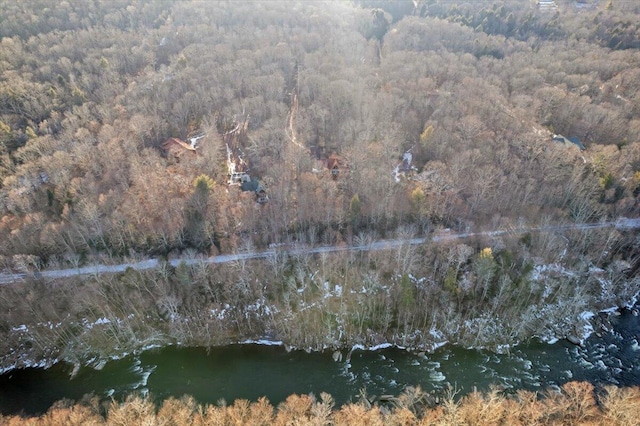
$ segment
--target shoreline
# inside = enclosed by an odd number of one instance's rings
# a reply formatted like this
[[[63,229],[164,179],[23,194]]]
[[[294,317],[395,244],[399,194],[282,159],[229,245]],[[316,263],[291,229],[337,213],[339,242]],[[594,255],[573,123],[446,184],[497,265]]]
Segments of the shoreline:
[[[317,353],[332,352],[335,362],[342,362],[344,353],[347,364],[354,352],[359,351],[375,352],[386,349],[394,349],[416,354],[432,354],[443,347],[450,346],[461,348],[466,350],[487,351],[497,354],[504,354],[521,345],[525,345],[535,340],[548,345],[554,345],[563,340],[576,346],[584,346],[585,341],[595,334],[599,339],[605,333],[611,332],[610,328],[606,329],[602,323],[601,331],[595,330],[592,318],[602,318],[601,314],[606,314],[607,323],[611,316],[616,317],[622,315],[624,311],[628,311],[635,316],[639,315],[637,302],[620,307],[614,307],[601,310],[595,313],[591,312],[585,312],[581,319],[588,321],[584,324],[584,329],[589,331],[581,338],[570,336],[563,337],[534,335],[527,341],[522,341],[506,345],[501,345],[497,348],[485,345],[471,346],[458,345],[447,341],[434,344],[427,348],[423,345],[413,346],[407,346],[388,342],[384,342],[373,345],[356,344],[349,346],[335,347],[326,345],[320,350],[308,347],[307,348],[290,345],[281,340],[266,338],[244,339],[223,344],[210,346],[186,345],[179,343],[158,344],[158,343],[147,345],[132,351],[127,351],[104,358],[94,357],[81,364],[61,357],[36,360],[26,360],[23,365],[18,367],[15,363],[7,367],[0,367],[0,376],[19,370],[34,369],[47,369],[59,363],[65,363],[73,367],[69,377],[71,381],[81,368],[92,368],[98,371],[102,370],[107,363],[123,359],[131,355],[137,356],[147,351],[156,349],[160,350],[171,347],[180,348],[200,348],[204,349],[221,348],[238,345],[275,346],[284,348],[287,352],[296,351],[310,353]],[[340,354],[338,360],[336,354]]]

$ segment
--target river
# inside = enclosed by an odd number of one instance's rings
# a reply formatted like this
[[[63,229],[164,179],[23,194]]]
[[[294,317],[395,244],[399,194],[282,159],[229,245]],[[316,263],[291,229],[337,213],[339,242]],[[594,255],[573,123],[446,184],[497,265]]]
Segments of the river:
[[[372,351],[354,350],[348,362],[345,351],[343,362],[334,362],[331,353],[287,352],[283,347],[251,344],[241,344],[209,349],[171,347],[151,350],[108,363],[99,371],[84,366],[73,379],[69,378],[73,366],[61,362],[48,369],[16,370],[0,376],[0,412],[7,414],[20,413],[33,414],[45,412],[55,401],[65,398],[77,400],[90,392],[102,398],[121,400],[131,392],[149,393],[158,400],[190,394],[200,403],[216,403],[222,399],[229,403],[238,398],[254,400],[264,395],[275,405],[293,393],[330,393],[338,404],[357,399],[363,388],[369,395],[398,394],[408,385],[419,385],[425,390],[439,392],[450,386],[463,395],[475,389],[486,390],[493,383],[508,392],[519,389],[538,390],[559,386],[571,380],[585,380],[595,384],[640,385],[640,318],[636,312],[625,311],[612,319],[613,330],[600,336],[592,335],[581,348],[565,341],[549,344],[536,341],[515,347],[507,354],[445,346],[432,354],[421,355],[394,348]]]

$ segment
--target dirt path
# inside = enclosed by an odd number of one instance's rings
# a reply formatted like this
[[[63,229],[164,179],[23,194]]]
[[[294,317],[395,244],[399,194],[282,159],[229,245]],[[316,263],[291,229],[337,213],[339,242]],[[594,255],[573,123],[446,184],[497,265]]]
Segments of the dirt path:
[[[292,104],[288,119],[287,126],[285,130],[287,135],[293,144],[304,150],[306,150],[305,146],[304,146],[298,142],[295,121],[298,108],[298,104],[297,93],[293,93]]]
[[[372,251],[387,250],[409,245],[418,245],[430,241],[436,243],[480,236],[498,236],[512,234],[521,234],[529,232],[558,232],[572,230],[584,230],[608,228],[614,228],[620,230],[640,228],[640,218],[634,219],[621,218],[616,221],[596,223],[587,223],[544,226],[480,232],[452,233],[441,232],[433,236],[410,239],[380,240],[363,245],[349,246],[326,246],[311,248],[280,249],[221,255],[207,258],[183,258],[173,259],[168,262],[174,267],[184,262],[187,266],[201,263],[212,264],[225,263],[253,259],[264,259],[284,253],[290,255],[331,253],[347,251]],[[22,281],[29,277],[49,279],[63,278],[84,275],[95,275],[109,273],[120,273],[129,268],[136,270],[145,270],[157,268],[159,264],[158,259],[149,259],[135,263],[126,263],[115,265],[94,265],[70,269],[40,271],[31,273],[0,274],[0,285]]]

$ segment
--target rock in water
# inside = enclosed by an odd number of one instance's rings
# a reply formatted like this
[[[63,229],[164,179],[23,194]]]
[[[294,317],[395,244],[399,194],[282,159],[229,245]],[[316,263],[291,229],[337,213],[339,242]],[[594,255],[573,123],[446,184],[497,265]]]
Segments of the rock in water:
[[[73,369],[71,373],[70,374],[70,380],[74,378],[75,378],[79,371],[81,366],[79,363],[74,363]]]
[[[582,346],[582,342],[576,335],[570,334],[569,333],[566,338],[569,342],[575,345]]]

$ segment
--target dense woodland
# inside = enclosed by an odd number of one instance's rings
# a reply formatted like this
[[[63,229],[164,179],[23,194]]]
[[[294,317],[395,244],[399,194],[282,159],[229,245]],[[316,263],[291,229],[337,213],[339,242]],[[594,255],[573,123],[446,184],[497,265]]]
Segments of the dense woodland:
[[[284,242],[325,243],[348,242],[362,232],[382,236],[410,223],[421,232],[434,226],[480,229],[515,223],[538,223],[543,216],[558,221],[593,221],[637,213],[639,143],[640,31],[634,2],[587,3],[561,0],[557,12],[541,12],[528,0],[457,5],[448,1],[369,1],[353,2],[223,2],[123,1],[63,2],[57,7],[35,1],[1,3],[0,42],[0,230],[2,263],[11,268],[60,266],[134,254],[168,255],[190,248],[204,253],[235,250],[248,241],[258,246]],[[223,136],[239,122],[247,122],[241,138],[253,174],[265,184],[271,202],[260,208],[227,184]],[[166,156],[159,146],[169,137],[185,138],[193,131],[207,132],[196,155]],[[329,178],[312,153],[339,154],[346,169],[337,181]],[[393,169],[407,149],[413,154],[412,173],[396,183]],[[552,132],[580,139],[587,149],[583,152],[551,141]],[[203,174],[215,183],[196,193],[193,181]]]
[[[365,245],[378,238],[409,238],[445,228],[456,230],[519,229],[542,224],[593,222],[638,216],[640,181],[640,5],[627,1],[556,1],[558,9],[541,11],[531,0],[457,2],[433,0],[411,1],[67,1],[53,7],[48,0],[0,1],[0,263],[5,270],[34,271],[150,257],[202,256],[272,247],[330,244]],[[640,245],[634,230],[609,229],[558,233],[526,233],[401,248],[388,252],[290,256],[284,249],[266,261],[243,261],[227,265],[163,266],[157,270],[46,282],[36,276],[25,283],[3,286],[0,299],[0,365],[5,369],[58,359],[87,364],[151,345],[179,344],[208,346],[268,335],[295,347],[317,349],[389,342],[430,351],[443,342],[496,349],[537,336],[582,338],[583,312],[625,306],[637,297]],[[241,149],[251,170],[268,192],[269,202],[262,204],[236,186],[229,186],[226,144],[231,140]],[[204,133],[195,152],[168,153],[162,147],[167,138],[187,138]],[[554,133],[580,140],[585,149],[552,140]],[[341,160],[337,177],[325,165],[331,154]],[[411,164],[402,174],[393,171],[411,153]]]

